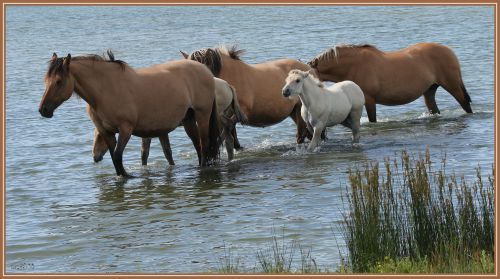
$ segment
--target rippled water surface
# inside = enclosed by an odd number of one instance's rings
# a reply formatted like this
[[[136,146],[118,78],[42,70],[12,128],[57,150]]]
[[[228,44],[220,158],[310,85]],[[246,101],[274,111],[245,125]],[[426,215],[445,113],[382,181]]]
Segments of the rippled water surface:
[[[441,154],[447,153],[449,170],[469,175],[478,164],[486,175],[490,171],[494,154],[494,12],[492,7],[427,6],[423,7],[252,7],[244,6],[222,7],[47,7],[7,6],[6,11],[6,229],[7,271],[50,272],[204,272],[217,269],[224,245],[229,246],[244,268],[251,269],[256,265],[256,250],[267,248],[274,229],[287,240],[296,240],[310,249],[319,266],[334,270],[345,247],[339,227],[343,210],[341,195],[345,193],[347,169],[363,162],[382,159],[404,149],[417,154],[429,147],[434,159],[439,162]],[[363,114],[360,146],[351,146],[349,131],[342,127],[329,128],[328,138],[318,153],[308,153],[295,146],[295,127],[291,119],[267,128],[238,127],[239,137],[246,150],[236,153],[236,161],[205,169],[198,168],[195,152],[182,128],[170,133],[176,167],[168,166],[157,140],[153,140],[149,166],[143,168],[140,163],[140,139],[132,138],[124,153],[125,168],[139,178],[124,181],[116,177],[110,158],[106,156],[103,162],[94,165],[91,154],[93,127],[85,112],[85,101],[72,98],[59,108],[52,119],[43,119],[37,111],[44,89],[43,79],[50,55],[102,53],[109,48],[114,50],[116,58],[126,61],[135,68],[180,58],[179,50],[191,51],[224,43],[237,43],[248,51],[243,60],[253,63],[286,57],[307,61],[327,48],[339,43],[371,43],[386,51],[395,50],[422,41],[440,42],[452,48],[460,60],[464,81],[473,101],[474,114],[467,115],[446,91],[438,89],[437,102],[441,110],[441,116],[429,116],[422,98],[408,105],[393,107],[377,106],[379,123],[369,123]]]

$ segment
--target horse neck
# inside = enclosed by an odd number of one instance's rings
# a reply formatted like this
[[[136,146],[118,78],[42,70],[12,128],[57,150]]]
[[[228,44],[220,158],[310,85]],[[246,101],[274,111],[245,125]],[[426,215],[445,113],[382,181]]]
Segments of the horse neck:
[[[221,56],[221,61],[222,65],[221,70],[219,76],[220,77],[225,80],[222,76],[235,76],[235,72],[243,71],[244,73],[248,73],[247,69],[248,70],[252,68],[251,66],[240,60],[236,60],[224,54],[222,55]]]
[[[109,63],[98,61],[87,61],[84,60],[80,61],[72,61],[70,68],[70,72],[73,76],[75,80],[75,93],[87,102],[92,108],[96,108],[102,100],[103,95],[112,92],[112,90],[105,90],[108,86],[111,74],[116,72],[111,69],[111,68]]]
[[[348,77],[350,69],[358,63],[360,58],[358,57],[359,51],[358,49],[348,48],[344,48],[337,50],[337,57],[331,58],[332,60],[328,62],[331,66],[328,69],[326,75],[330,77],[328,80],[335,82],[339,82],[344,80]]]
[[[318,98],[322,98],[320,96],[321,92],[321,88],[309,77],[309,78],[304,79],[303,89],[301,94],[299,94],[299,98],[300,98],[302,103],[305,107],[310,108],[314,104],[314,100],[318,100]]]

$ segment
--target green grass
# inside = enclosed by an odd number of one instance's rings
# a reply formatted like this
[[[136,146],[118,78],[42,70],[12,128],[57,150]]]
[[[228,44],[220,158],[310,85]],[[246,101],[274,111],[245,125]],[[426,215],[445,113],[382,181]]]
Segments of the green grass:
[[[307,249],[297,241],[293,240],[286,242],[284,233],[284,229],[281,237],[277,237],[276,233],[273,229],[273,236],[265,248],[258,249],[256,253],[256,265],[252,270],[244,271],[240,265],[239,260],[233,255],[230,247],[226,247],[225,242],[223,247],[224,251],[223,255],[219,258],[219,266],[215,273],[253,273],[276,274],[305,274],[324,273],[329,271],[325,270],[321,270],[317,265],[315,260],[312,256],[311,249]]]
[[[231,246],[226,246],[225,242],[223,245],[223,249],[224,251],[222,257],[219,258],[219,265],[217,269],[217,273],[229,274],[240,273],[241,268],[240,265],[239,258],[236,258],[233,256]]]
[[[428,149],[425,154],[414,157],[403,150],[398,158],[383,160],[383,172],[377,162],[367,163],[362,166],[349,170],[349,183],[343,201],[348,213],[344,214],[344,221],[341,227],[347,247],[348,254],[337,269],[337,273],[410,273],[414,274],[455,273],[494,273],[494,172],[483,182],[480,168],[476,169],[474,183],[469,183],[464,178],[446,172],[446,155],[442,158],[437,167],[431,160]],[[286,241],[284,231],[279,238],[273,229],[272,238],[264,248],[257,250],[255,267],[250,270],[243,270],[238,259],[232,253],[231,248],[224,245],[224,254],[220,259],[217,273],[311,274],[331,274],[328,269],[318,267],[310,249],[306,249],[296,240]]]
[[[348,213],[344,217],[343,230],[349,253],[347,261],[341,269],[356,273],[375,272],[391,272],[470,273],[479,273],[494,272],[494,200],[494,179],[489,177],[486,187],[480,175],[480,168],[476,169],[476,181],[469,185],[462,176],[459,180],[455,174],[446,174],[446,157],[442,159],[439,169],[435,170],[428,151],[416,159],[403,150],[399,160],[384,159],[385,174],[381,175],[378,163],[371,163],[349,171],[349,180],[350,186],[345,201],[348,205]]]

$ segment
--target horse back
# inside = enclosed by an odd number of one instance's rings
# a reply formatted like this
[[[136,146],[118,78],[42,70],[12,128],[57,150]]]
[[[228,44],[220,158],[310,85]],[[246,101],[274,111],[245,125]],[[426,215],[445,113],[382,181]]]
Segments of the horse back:
[[[364,94],[362,90],[355,82],[349,80],[345,80],[347,81],[338,82],[327,88],[330,91],[334,92],[334,94],[344,94],[351,103],[352,107],[357,108],[361,108],[364,106],[365,102]]]
[[[303,71],[307,71],[311,68],[306,64],[296,60],[292,59],[280,59],[278,60],[274,60],[259,64],[254,64],[255,68],[260,69],[273,68],[278,69],[285,75],[285,79],[286,77],[290,71],[294,69],[298,69]]]
[[[188,60],[177,61],[169,62],[151,67],[142,69],[138,72],[140,81],[134,95],[135,99],[137,114],[137,122],[140,129],[145,130],[151,129],[156,130],[165,130],[174,129],[184,118],[188,110],[191,109],[210,112],[215,99],[213,75],[203,64]]]

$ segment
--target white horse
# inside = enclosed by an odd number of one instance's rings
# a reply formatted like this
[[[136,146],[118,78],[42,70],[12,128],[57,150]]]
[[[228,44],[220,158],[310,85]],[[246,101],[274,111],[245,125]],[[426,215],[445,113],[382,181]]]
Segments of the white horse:
[[[228,160],[231,161],[234,156],[234,139],[232,135],[232,132],[238,122],[245,124],[249,121],[246,116],[240,109],[234,87],[225,81],[221,79],[214,77],[215,87],[215,95],[217,110],[219,113],[219,120],[223,129],[222,128],[221,136],[225,144],[228,155]],[[97,130],[96,128],[94,132],[93,156],[96,163],[102,160],[104,155],[108,150],[107,146]],[[165,135],[159,138],[162,146],[163,152],[170,165],[174,165],[175,164],[173,159],[168,135]],[[142,138],[141,159],[143,165],[147,165],[147,161],[149,154],[151,138]],[[95,116],[91,108],[87,106],[87,112],[93,120]]]
[[[301,100],[302,104],[301,115],[306,123],[309,131],[314,135],[308,147],[308,151],[312,151],[318,146],[321,134],[326,128],[337,124],[341,124],[351,129],[353,134],[352,139],[353,143],[359,142],[360,119],[365,101],[363,92],[359,86],[351,81],[345,81],[337,83],[327,88],[316,78],[310,72],[306,72],[299,70],[291,70],[286,80],[286,83],[282,90],[283,97],[289,97],[298,96]]]

